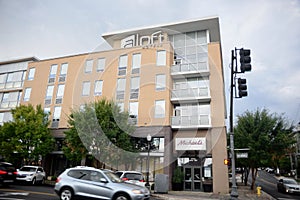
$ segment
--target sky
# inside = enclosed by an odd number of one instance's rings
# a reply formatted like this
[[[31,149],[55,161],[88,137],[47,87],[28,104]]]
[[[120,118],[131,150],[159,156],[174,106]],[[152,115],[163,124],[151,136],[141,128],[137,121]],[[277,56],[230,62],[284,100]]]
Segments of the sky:
[[[300,121],[300,89],[299,85],[300,75],[300,0],[253,0],[249,1],[231,0],[151,0],[109,0],[90,0],[86,1],[76,0],[0,0],[0,62],[14,59],[34,56],[40,59],[45,59],[90,52],[107,46],[100,35],[109,32],[188,20],[199,19],[218,15],[220,23],[221,39],[225,86],[227,111],[229,112],[230,72],[231,51],[235,48],[251,49],[252,71],[241,75],[247,79],[248,97],[234,100],[234,116],[241,115],[247,110],[253,112],[259,109],[267,109],[271,113],[282,115],[291,123],[295,125]]]

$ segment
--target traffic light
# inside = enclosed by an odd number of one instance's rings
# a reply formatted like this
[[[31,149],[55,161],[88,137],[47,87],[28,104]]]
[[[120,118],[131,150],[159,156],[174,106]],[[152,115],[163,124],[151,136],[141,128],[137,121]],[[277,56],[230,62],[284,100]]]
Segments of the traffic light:
[[[250,53],[251,53],[250,49],[245,49],[241,48],[239,52],[240,56],[240,62],[241,66],[240,68],[242,73],[244,73],[246,71],[251,71],[251,67],[252,69],[250,62],[251,64],[251,60]]]
[[[224,165],[226,165],[230,166],[231,164],[231,159],[224,159]]]
[[[248,95],[247,90],[247,88],[246,81],[247,83],[246,79],[240,78],[238,78],[238,94],[239,98],[241,98]]]

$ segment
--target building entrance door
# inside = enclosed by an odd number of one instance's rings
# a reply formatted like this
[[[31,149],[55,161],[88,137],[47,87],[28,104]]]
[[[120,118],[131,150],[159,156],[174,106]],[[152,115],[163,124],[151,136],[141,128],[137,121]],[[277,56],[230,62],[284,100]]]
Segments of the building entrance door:
[[[202,179],[202,170],[200,166],[184,166],[184,190],[198,191],[202,191],[203,190]]]

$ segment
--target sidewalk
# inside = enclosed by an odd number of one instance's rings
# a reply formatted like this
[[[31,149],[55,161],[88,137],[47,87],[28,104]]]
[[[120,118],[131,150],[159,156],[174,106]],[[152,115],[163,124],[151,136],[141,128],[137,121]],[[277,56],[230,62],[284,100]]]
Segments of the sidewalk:
[[[194,200],[198,199],[205,200],[217,199],[222,200],[229,200],[230,198],[230,193],[221,195],[222,194],[216,194],[204,192],[186,191],[170,191],[166,194],[161,194],[153,193],[150,195],[157,199],[166,200],[178,200],[176,199],[185,200]],[[251,191],[249,186],[238,186],[238,199],[245,200],[258,200],[256,199],[265,200],[276,200],[268,194],[263,191],[261,191],[261,195],[258,197],[257,193],[256,195],[256,189],[255,191]]]

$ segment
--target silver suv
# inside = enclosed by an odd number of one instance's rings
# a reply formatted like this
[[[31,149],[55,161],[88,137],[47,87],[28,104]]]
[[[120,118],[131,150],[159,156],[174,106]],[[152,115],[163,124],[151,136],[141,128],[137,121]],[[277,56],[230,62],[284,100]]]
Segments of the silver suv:
[[[97,169],[92,167],[81,167],[76,167],[67,169],[57,178],[56,183],[54,189],[59,196],[61,200],[72,200],[75,196],[82,197],[100,199],[125,200],[142,200],[150,198],[150,193],[147,188],[129,183],[124,182],[118,177],[113,173],[109,171]]]
[[[27,182],[33,184],[31,185],[35,185],[37,181],[38,182],[43,184],[45,180],[46,176],[46,174],[43,168],[38,166],[24,166],[17,170],[17,175],[16,180],[20,182]]]

